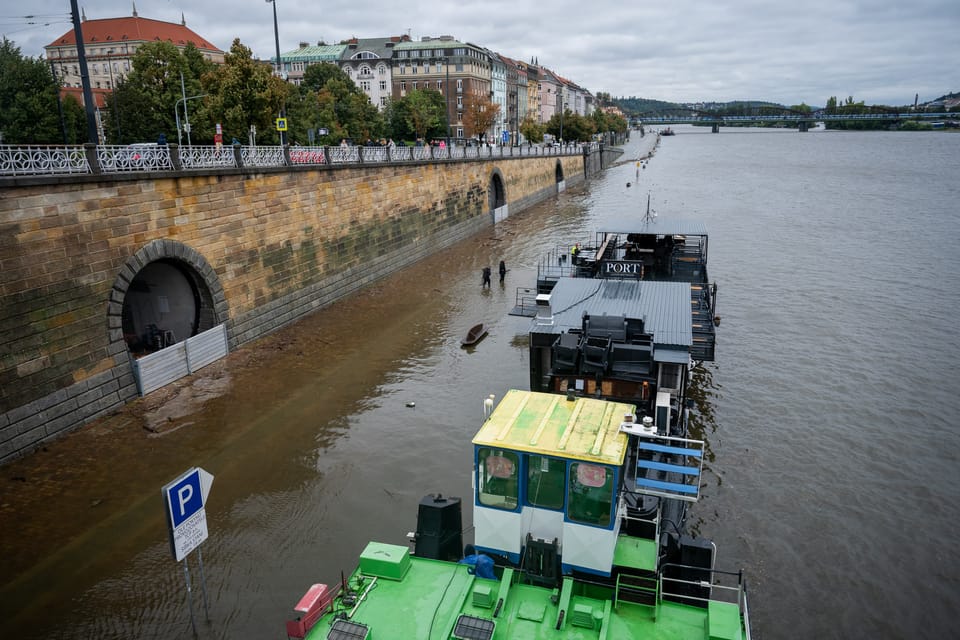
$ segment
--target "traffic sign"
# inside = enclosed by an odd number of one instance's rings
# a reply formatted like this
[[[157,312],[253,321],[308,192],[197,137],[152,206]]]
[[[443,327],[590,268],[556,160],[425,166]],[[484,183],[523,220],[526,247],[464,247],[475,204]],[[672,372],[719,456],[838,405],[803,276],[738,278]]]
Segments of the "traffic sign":
[[[164,498],[172,551],[175,559],[179,562],[204,541],[208,536],[204,506],[214,477],[198,466],[188,471],[172,482],[163,487],[162,494]]]
[[[287,118],[276,118],[276,129],[279,131],[287,131]]]

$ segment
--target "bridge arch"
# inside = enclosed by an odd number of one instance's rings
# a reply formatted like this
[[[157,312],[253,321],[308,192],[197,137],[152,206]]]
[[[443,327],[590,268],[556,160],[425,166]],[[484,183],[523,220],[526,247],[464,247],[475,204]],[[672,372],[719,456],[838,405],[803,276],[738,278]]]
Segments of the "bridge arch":
[[[108,312],[111,345],[116,353],[125,349],[137,353],[151,351],[186,339],[226,321],[229,310],[224,291],[216,272],[201,254],[183,243],[168,239],[150,241],[129,258],[121,269],[113,284]]]

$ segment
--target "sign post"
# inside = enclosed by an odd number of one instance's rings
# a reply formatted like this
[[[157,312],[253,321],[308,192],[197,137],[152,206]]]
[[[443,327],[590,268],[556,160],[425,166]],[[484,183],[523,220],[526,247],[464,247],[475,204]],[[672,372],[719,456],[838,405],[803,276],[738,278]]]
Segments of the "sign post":
[[[166,517],[169,529],[171,550],[176,561],[185,560],[189,554],[208,538],[206,515],[204,507],[214,477],[200,467],[195,467],[164,486],[161,492],[164,499]],[[188,564],[184,561],[184,569],[188,602],[190,606],[191,621],[196,634],[196,627],[193,610]],[[202,564],[202,552],[198,551],[199,563],[205,610],[209,621],[209,613],[205,581]]]

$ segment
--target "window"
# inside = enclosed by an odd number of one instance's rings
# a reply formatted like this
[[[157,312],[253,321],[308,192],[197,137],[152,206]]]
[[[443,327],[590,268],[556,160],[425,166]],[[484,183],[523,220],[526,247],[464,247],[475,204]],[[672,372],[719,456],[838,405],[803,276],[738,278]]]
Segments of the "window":
[[[527,488],[526,503],[532,506],[558,510],[563,508],[566,476],[566,463],[562,460],[529,454],[527,461]]]
[[[580,523],[604,527],[609,527],[612,508],[614,471],[608,467],[580,462],[570,464],[567,513],[570,520]]]
[[[516,509],[518,504],[519,486],[519,457],[515,452],[498,450],[487,447],[483,447],[478,450],[477,467],[477,498],[481,505],[510,510]]]
[[[386,82],[386,81],[381,80],[379,83],[379,87],[381,91],[385,91],[387,89]]]
[[[441,73],[442,69],[442,66],[440,61],[438,61],[435,63],[436,73]]]
[[[406,90],[406,83],[405,81],[401,81],[400,84],[400,90],[401,92],[405,92]]]

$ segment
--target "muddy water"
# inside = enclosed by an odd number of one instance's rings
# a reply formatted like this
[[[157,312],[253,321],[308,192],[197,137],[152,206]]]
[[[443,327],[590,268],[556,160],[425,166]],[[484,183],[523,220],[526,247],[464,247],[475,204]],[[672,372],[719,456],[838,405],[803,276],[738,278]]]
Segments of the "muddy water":
[[[216,476],[206,509],[210,536],[201,548],[209,614],[206,622],[196,552],[188,560],[200,637],[282,637],[283,621],[304,589],[314,582],[336,580],[341,570],[349,570],[368,539],[403,544],[415,523],[416,503],[428,492],[469,495],[470,440],[482,416],[482,400],[491,393],[501,396],[509,387],[528,388],[527,320],[506,316],[515,301],[515,288],[533,283],[537,258],[558,239],[588,233],[596,204],[633,198],[623,179],[634,174],[633,160],[651,150],[650,138],[629,143],[623,166],[477,235],[299,323],[240,350],[191,378],[137,401],[119,413],[50,444],[36,454],[3,467],[0,477],[0,550],[4,559],[0,600],[0,635],[21,637],[174,638],[192,636],[183,569],[171,556],[160,494],[162,486],[195,465]],[[504,285],[481,288],[481,269],[503,259],[509,268]],[[491,332],[475,349],[461,349],[459,340],[476,322],[487,322]]]

